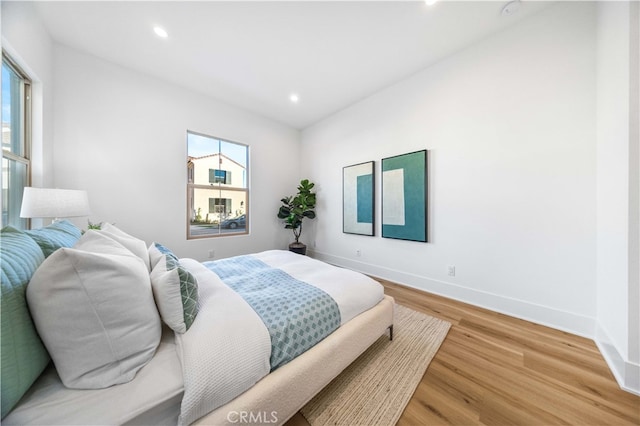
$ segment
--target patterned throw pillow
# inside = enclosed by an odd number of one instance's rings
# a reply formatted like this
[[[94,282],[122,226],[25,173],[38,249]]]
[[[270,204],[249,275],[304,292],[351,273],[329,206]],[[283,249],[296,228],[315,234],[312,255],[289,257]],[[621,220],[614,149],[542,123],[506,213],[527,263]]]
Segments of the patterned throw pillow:
[[[150,263],[151,271],[163,257],[163,255],[169,255],[177,261],[178,259],[172,251],[166,247],[159,243],[154,242],[148,247],[148,252]]]
[[[162,319],[170,328],[179,333],[184,333],[190,328],[198,312],[198,287],[196,278],[188,271],[182,267],[176,257],[172,254],[163,254],[153,269],[150,276],[155,300]]]

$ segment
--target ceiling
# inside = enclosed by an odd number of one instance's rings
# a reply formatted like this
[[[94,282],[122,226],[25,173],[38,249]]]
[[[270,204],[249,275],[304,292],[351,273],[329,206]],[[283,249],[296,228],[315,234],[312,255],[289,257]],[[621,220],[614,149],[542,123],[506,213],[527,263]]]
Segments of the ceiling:
[[[296,128],[302,129],[448,56],[549,6],[547,1],[523,1],[519,10],[510,16],[500,16],[506,1],[442,1],[430,7],[423,1],[396,1],[194,1],[107,1],[37,2],[36,8],[52,38],[57,42],[121,65],[179,85]],[[152,30],[158,24],[168,32],[168,37],[162,40]],[[296,105],[288,99],[293,92],[300,96]]]

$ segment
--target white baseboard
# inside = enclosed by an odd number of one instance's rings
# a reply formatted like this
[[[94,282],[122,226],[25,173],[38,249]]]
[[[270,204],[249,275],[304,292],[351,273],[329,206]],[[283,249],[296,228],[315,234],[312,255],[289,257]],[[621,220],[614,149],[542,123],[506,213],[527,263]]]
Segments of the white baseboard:
[[[626,361],[614,346],[609,344],[610,340],[606,332],[596,323],[596,319],[516,299],[481,291],[451,283],[433,279],[350,259],[310,250],[310,255],[320,260],[414,288],[515,317],[594,340],[622,390],[640,395],[640,365]]]
[[[595,318],[588,317],[516,299],[477,290],[451,283],[404,272],[317,251],[310,250],[310,255],[325,262],[344,267],[414,288],[477,306],[556,329],[592,339],[595,335]]]
[[[595,342],[613,374],[620,387],[626,391],[640,396],[640,365],[628,361],[622,356],[614,345],[610,343],[611,340],[608,334],[600,324],[597,324]]]

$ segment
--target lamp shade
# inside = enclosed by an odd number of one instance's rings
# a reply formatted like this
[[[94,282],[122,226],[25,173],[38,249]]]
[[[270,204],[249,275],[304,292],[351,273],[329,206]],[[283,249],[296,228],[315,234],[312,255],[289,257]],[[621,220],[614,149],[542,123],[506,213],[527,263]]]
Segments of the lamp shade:
[[[83,190],[74,190],[45,188],[25,187],[23,195],[20,217],[25,218],[59,218],[88,216],[90,212],[87,192]]]

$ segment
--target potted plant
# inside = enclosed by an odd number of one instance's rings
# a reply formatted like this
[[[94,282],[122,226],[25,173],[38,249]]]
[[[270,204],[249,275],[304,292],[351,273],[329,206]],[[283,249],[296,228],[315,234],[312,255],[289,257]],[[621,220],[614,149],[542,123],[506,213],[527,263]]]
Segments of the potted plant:
[[[295,241],[289,245],[289,250],[301,254],[306,254],[306,245],[300,242],[299,239],[302,232],[302,224],[304,218],[313,219],[316,217],[315,209],[316,203],[316,195],[312,190],[315,184],[311,182],[307,179],[303,179],[297,188],[298,192],[295,196],[289,196],[281,199],[282,205],[279,209],[277,217],[283,219],[286,229],[291,229],[294,235]]]

